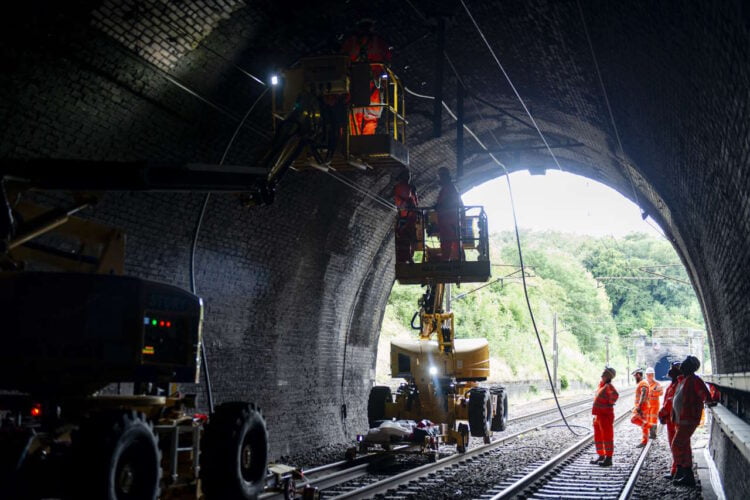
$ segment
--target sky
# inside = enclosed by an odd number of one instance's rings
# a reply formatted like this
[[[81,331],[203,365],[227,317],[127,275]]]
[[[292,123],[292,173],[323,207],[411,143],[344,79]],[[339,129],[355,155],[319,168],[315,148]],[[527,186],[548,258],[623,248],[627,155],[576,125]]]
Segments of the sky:
[[[555,170],[549,170],[543,176],[532,176],[525,170],[512,173],[510,178],[519,226],[523,229],[548,230],[585,235],[621,237],[631,232],[640,232],[655,236],[662,233],[655,221],[647,219],[654,227],[643,220],[637,206],[618,192],[602,184],[587,178]],[[513,221],[506,178],[502,176],[474,188],[462,195],[464,205],[484,205],[487,213],[490,233],[513,229]]]

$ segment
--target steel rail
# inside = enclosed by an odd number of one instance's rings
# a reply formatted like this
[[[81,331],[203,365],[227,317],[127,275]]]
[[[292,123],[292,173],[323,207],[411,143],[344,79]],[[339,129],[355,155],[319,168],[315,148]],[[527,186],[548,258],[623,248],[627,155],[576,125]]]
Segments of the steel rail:
[[[582,449],[590,445],[593,440],[593,432],[581,439],[546,462],[524,476],[499,493],[493,496],[490,500],[498,500],[511,498],[517,495],[538,481],[545,475],[564,461],[577,453]],[[625,420],[627,416],[631,415],[631,411],[627,410],[615,419],[615,423],[618,424]]]
[[[650,450],[653,440],[649,439],[646,445],[642,449],[638,459],[630,475],[626,484],[617,500],[627,500],[632,496],[641,470],[645,462],[645,460]]]
[[[338,500],[351,499],[365,499],[377,494],[383,493],[428,474],[476,457],[530,432],[564,420],[561,416],[556,419],[532,426],[484,445],[472,449],[464,453],[458,453],[431,463],[415,468],[337,496],[331,497]],[[565,416],[570,417],[575,416],[581,413],[590,411],[590,407]]]

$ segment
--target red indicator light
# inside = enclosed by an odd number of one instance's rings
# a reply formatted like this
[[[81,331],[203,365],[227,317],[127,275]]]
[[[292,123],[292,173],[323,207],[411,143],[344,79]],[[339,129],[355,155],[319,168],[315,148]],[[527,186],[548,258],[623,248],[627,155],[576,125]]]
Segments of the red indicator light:
[[[32,417],[37,417],[41,416],[42,410],[41,411],[41,406],[40,404],[36,404],[31,408],[30,413]]]
[[[166,326],[165,325],[165,323],[163,320],[159,322],[159,326],[162,327]]]
[[[169,328],[171,328],[171,322],[169,321],[166,322],[166,327]]]

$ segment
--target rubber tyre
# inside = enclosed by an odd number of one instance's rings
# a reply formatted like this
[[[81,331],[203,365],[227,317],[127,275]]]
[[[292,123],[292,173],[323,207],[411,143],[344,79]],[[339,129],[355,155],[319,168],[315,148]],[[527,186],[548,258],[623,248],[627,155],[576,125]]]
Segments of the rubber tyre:
[[[268,435],[265,421],[259,409],[253,403],[237,402],[228,402],[218,406],[206,425],[201,442],[200,473],[203,491],[207,499],[246,500],[254,500],[264,487],[268,460]]]
[[[497,400],[495,412],[495,416],[492,418],[491,425],[491,430],[494,432],[504,431],[507,427],[508,419],[508,402],[507,395],[504,388],[494,388],[490,390],[491,395],[497,395]]]
[[[371,390],[368,399],[368,419],[369,427],[372,428],[376,426],[376,422],[386,419],[385,414],[386,402],[393,402],[390,386],[374,386]]]
[[[132,411],[110,411],[93,414],[81,424],[80,428],[72,434],[73,472],[73,479],[66,489],[72,498],[96,498],[110,500],[135,500],[156,499],[159,495],[159,484],[161,476],[161,453],[158,446],[158,439],[153,430],[153,425],[147,421],[143,413]]]
[[[489,392],[484,388],[474,388],[469,391],[469,401],[468,410],[470,434],[474,437],[485,437],[490,435],[491,407],[491,401]]]

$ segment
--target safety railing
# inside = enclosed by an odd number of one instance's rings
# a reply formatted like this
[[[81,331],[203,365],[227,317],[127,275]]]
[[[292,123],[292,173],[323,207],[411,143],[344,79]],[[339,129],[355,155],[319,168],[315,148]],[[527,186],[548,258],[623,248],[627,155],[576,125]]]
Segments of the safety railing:
[[[396,267],[396,278],[402,283],[422,283],[430,279],[445,282],[482,282],[488,280],[490,273],[489,240],[486,214],[482,206],[463,206],[461,207],[438,209],[434,207],[426,208],[400,209],[397,215],[395,233]]]

